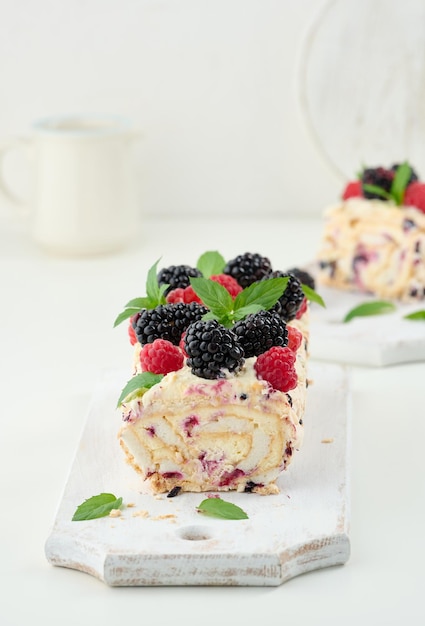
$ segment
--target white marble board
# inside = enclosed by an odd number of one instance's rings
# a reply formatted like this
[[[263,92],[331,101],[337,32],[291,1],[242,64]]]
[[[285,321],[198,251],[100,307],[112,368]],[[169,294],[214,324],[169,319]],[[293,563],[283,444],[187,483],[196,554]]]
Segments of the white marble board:
[[[106,372],[96,390],[81,439],[45,550],[48,561],[53,565],[73,568],[92,575],[112,586],[207,585],[234,586],[277,586],[300,574],[325,567],[344,564],[348,560],[350,551],[349,530],[349,382],[346,368],[335,364],[312,363],[309,374],[312,382],[308,390],[308,401],[305,419],[305,438],[303,446],[279,481],[281,494],[272,496],[227,492],[221,497],[242,507],[250,519],[229,521],[202,516],[196,509],[206,494],[183,493],[174,498],[154,497],[141,486],[139,477],[126,463],[116,440],[121,416],[114,408],[127,372]],[[78,522],[70,521],[76,507],[86,499],[101,492],[112,492],[126,504],[134,502],[134,507],[123,509],[121,517]],[[149,517],[136,516],[139,511],[148,511]]]

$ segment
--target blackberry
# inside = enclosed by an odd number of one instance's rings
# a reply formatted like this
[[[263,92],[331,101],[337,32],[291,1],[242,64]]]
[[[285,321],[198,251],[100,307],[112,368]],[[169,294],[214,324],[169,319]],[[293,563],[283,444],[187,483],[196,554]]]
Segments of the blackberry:
[[[385,191],[390,192],[391,187],[394,177],[394,171],[381,167],[377,168],[367,168],[363,171],[361,179],[363,196],[369,199],[378,199],[383,200],[382,196],[373,192],[365,190],[364,185],[373,185],[379,187]]]
[[[146,309],[142,310],[136,322],[135,329],[137,338],[141,345],[151,343],[156,339],[164,339],[169,341],[175,345],[179,344],[182,334],[191,323],[200,319],[209,310],[204,306],[193,302],[189,304],[179,303],[159,305],[153,309]]]
[[[187,363],[194,375],[207,379],[225,378],[225,368],[231,372],[237,372],[242,366],[244,362],[244,352],[233,331],[224,327],[215,320],[197,321],[191,324],[187,329],[184,340],[185,350],[188,356]]]
[[[274,346],[287,346],[288,334],[285,321],[276,313],[265,311],[260,312],[248,315],[245,319],[237,322],[232,329],[244,351],[246,358],[257,356]]]
[[[261,256],[260,254],[247,252],[234,258],[227,263],[222,273],[232,276],[239,284],[242,288],[246,288],[253,283],[261,280],[271,272],[272,268],[270,260],[266,257]]]
[[[190,277],[201,277],[202,273],[196,268],[186,265],[182,265],[176,266],[172,265],[172,266],[167,267],[160,270],[157,276],[158,283],[159,285],[168,284],[169,286],[165,292],[165,296],[171,291],[177,288],[187,288],[190,284]]]
[[[407,184],[418,181],[418,176],[415,170],[410,166],[411,168],[411,174]],[[401,165],[397,163],[393,165],[392,164],[391,171],[393,171],[395,173],[398,168]]]
[[[302,284],[304,284],[314,290],[315,288],[315,281],[313,276],[308,272],[299,268],[295,267],[288,270],[287,271],[288,274],[291,274],[298,278]]]
[[[279,271],[274,271],[266,278],[289,277],[289,280],[286,289],[275,305],[269,311],[279,314],[281,318],[287,322],[294,319],[304,300],[304,294],[300,280],[292,274]]]

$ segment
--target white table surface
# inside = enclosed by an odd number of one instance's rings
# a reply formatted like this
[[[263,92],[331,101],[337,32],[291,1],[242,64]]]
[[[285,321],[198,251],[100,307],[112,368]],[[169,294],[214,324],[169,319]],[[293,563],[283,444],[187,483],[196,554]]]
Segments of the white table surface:
[[[125,327],[111,328],[116,315],[129,299],[144,294],[146,270],[162,255],[163,266],[178,263],[194,264],[204,250],[218,249],[227,259],[247,251],[267,254],[276,268],[285,269],[312,259],[321,227],[318,221],[278,219],[254,220],[173,219],[146,220],[139,245],[120,254],[90,259],[63,259],[50,257],[33,245],[20,221],[4,219],[0,222],[0,291],[1,297],[0,352],[2,397],[0,455],[1,514],[0,626],[100,624],[106,626],[127,623],[182,626],[238,623],[243,626],[277,623],[358,626],[359,622],[377,625],[423,624],[425,619],[424,587],[425,525],[424,445],[425,437],[425,365],[420,363],[382,368],[352,367],[351,556],[346,565],[313,572],[293,579],[279,587],[251,588],[222,587],[112,588],[82,572],[49,566],[43,551],[81,434],[93,388],[102,370],[124,366],[132,358]]]

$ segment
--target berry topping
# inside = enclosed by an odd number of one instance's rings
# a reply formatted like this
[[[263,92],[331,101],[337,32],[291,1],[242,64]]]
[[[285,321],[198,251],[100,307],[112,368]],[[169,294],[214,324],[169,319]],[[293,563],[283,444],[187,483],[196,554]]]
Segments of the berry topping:
[[[393,170],[390,170],[383,167],[379,167],[375,168],[367,168],[363,170],[361,181],[362,185],[363,197],[371,199],[378,199],[382,200],[382,195],[369,190],[364,186],[371,185],[379,188],[388,193],[390,192],[395,173]]]
[[[309,287],[314,290],[315,288],[315,282],[314,278],[310,273],[305,270],[295,267],[287,270],[287,274],[291,274],[298,278],[301,283]]]
[[[234,325],[233,330],[237,337],[239,342],[243,349],[246,358],[260,355],[274,346],[285,346],[287,342],[287,333],[286,324],[282,318],[276,313],[272,313],[267,311],[261,311],[257,313],[248,315],[245,319],[239,321]]]
[[[221,325],[215,320],[197,321],[191,324],[187,329],[184,341],[185,352],[188,356],[187,363],[194,375],[208,379],[225,378],[225,368],[231,372],[237,372],[242,366],[244,362],[244,353],[234,332]]]
[[[258,281],[269,275],[272,270],[271,262],[268,258],[256,253],[249,253],[247,252],[234,258],[227,263],[223,271],[224,273],[233,277],[241,287],[245,288],[253,283]]]
[[[425,213],[425,183],[417,182],[413,182],[407,186],[404,198],[404,205],[409,206],[413,206]]]
[[[143,371],[151,372],[155,374],[164,374],[181,369],[184,363],[184,356],[180,349],[169,341],[162,339],[156,339],[156,340],[143,346],[140,352],[140,363]]]
[[[235,298],[242,290],[242,288],[235,278],[227,274],[222,274],[214,275],[210,276],[210,279],[216,282],[225,287],[232,297]]]
[[[299,330],[292,326],[287,325],[287,329],[288,335],[288,340],[287,345],[293,352],[297,352],[297,351],[301,345],[303,339],[303,335]]]
[[[141,312],[136,324],[135,330],[138,341],[143,345],[150,343],[159,338],[168,340],[175,345],[179,344],[182,334],[191,323],[200,319],[209,309],[196,303],[184,304],[186,303],[176,303],[174,304],[159,305],[153,309],[146,309]]]
[[[357,180],[348,182],[343,192],[342,197],[343,201],[353,197],[362,197],[363,195],[362,186],[361,181]]]
[[[158,284],[161,285],[165,284],[169,285],[165,293],[166,294],[177,288],[184,288],[190,285],[190,277],[198,277],[202,275],[199,269],[186,265],[181,265],[175,266],[173,265],[160,270],[157,276]]]
[[[135,331],[135,324],[140,315],[140,311],[138,313],[130,317],[129,321],[128,330],[128,334],[130,341],[131,345],[134,345],[138,342],[137,337]]]
[[[308,301],[306,297],[304,297],[304,299],[299,310],[298,311],[295,317],[295,319],[301,319],[302,316],[307,312],[308,306]]]
[[[409,166],[410,168],[410,175],[407,184],[409,184],[418,180],[418,176],[415,170]],[[402,165],[397,163],[390,168],[395,174],[397,171],[401,166]]]
[[[298,379],[295,367],[296,354],[288,347],[273,347],[258,357],[254,366],[258,378],[266,381],[271,385],[273,389],[285,392],[289,391],[297,386]]]
[[[304,294],[300,280],[292,274],[277,271],[273,271],[267,278],[276,277],[289,277],[289,280],[286,289],[275,305],[270,310],[277,313],[287,322],[295,318],[304,300]]]

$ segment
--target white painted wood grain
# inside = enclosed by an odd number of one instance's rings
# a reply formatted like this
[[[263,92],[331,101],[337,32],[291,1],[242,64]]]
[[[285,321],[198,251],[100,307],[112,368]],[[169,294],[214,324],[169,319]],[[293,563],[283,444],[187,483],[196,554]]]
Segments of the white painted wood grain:
[[[316,569],[345,563],[349,557],[349,383],[346,370],[338,365],[311,363],[310,374],[313,382],[308,391],[304,445],[279,481],[281,493],[273,497],[227,492],[222,497],[241,506],[249,516],[248,520],[226,521],[203,516],[195,511],[205,494],[182,494],[175,498],[153,497],[144,489],[137,474],[125,463],[116,435],[120,422],[120,414],[113,409],[127,375],[123,371],[106,373],[97,388],[54,525],[45,545],[47,559],[53,565],[73,568],[92,575],[113,586],[205,585],[276,586],[300,574]],[[84,500],[105,490],[123,498],[125,504],[134,503],[134,508],[124,508],[121,517],[79,522],[70,521],[75,509]],[[148,510],[149,518],[133,517],[134,512]],[[176,517],[154,519],[168,514]]]
[[[326,2],[313,20],[303,43],[299,73],[299,96],[304,118],[313,139],[323,157],[343,179],[353,178],[362,164],[387,166],[408,158],[421,176],[425,177],[425,37],[425,2],[418,0],[331,0]]]
[[[322,287],[319,291],[326,304],[326,309],[313,304],[311,308],[311,334],[310,345],[311,357],[315,359],[343,364],[379,367],[412,362],[425,361],[425,322],[406,320],[403,316],[424,308],[424,303],[408,304],[395,303],[396,310],[388,314],[355,318],[347,323],[343,323],[344,316],[353,308],[363,303],[376,300],[376,297],[366,294],[346,292]]]

